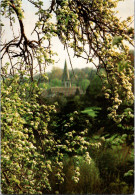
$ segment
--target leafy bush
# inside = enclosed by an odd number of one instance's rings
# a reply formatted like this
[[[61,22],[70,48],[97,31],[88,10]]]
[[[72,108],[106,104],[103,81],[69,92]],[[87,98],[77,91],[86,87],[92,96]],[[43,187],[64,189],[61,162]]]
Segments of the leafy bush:
[[[94,160],[99,170],[101,182],[102,187],[100,193],[115,194],[124,194],[122,193],[128,194],[133,193],[133,176],[132,174],[128,176],[127,176],[128,178],[125,177],[125,172],[127,172],[127,175],[128,175],[128,170],[131,169],[132,171],[133,167],[133,156],[128,151],[132,151],[130,147],[130,149],[126,146],[124,146],[120,147],[116,146],[112,149],[108,148],[104,148],[103,146],[98,150],[91,150],[90,153],[91,156]]]
[[[54,132],[51,132],[48,127],[48,124],[50,120],[50,114],[56,112],[54,105],[44,105],[40,104],[40,97],[39,99],[40,91],[36,82],[30,82],[29,79],[25,82],[20,85],[19,80],[19,76],[16,75],[14,78],[10,78],[4,83],[2,83],[2,88],[1,92],[2,96],[1,100],[2,104],[2,173],[2,189],[3,193],[8,194],[21,194],[25,193],[30,194],[41,194],[45,192],[50,193],[54,190],[51,185],[51,178],[49,178],[50,172],[55,173],[55,178],[58,184],[64,183],[63,162],[63,155],[66,154],[72,156],[85,155],[88,149],[89,145],[89,141],[84,137],[87,133],[87,129],[82,129],[78,132],[72,129],[69,131],[64,133],[62,137],[57,137]],[[66,125],[72,126],[74,118]],[[86,156],[89,161],[89,156],[88,152]],[[74,115],[78,115],[75,112]],[[74,178],[74,182],[76,181]]]
[[[89,164],[83,156],[77,157],[79,158],[65,156],[63,163],[64,167],[63,171],[65,176],[63,177],[65,178],[64,183],[58,186],[56,183],[56,180],[53,180],[54,178],[52,174],[51,173],[51,177],[53,182],[53,189],[55,189],[55,191],[59,191],[59,193],[64,194],[73,194],[80,193],[78,194],[91,193],[100,193],[100,183],[101,185],[98,168],[96,166],[93,160],[91,159]],[[74,179],[76,179],[76,182],[74,182]],[[78,181],[77,179],[78,177]]]
[[[18,84],[19,76],[14,77],[16,78],[8,79],[6,83],[2,83],[2,87],[1,92],[2,96],[1,100],[2,106],[2,146],[1,144],[2,152],[2,190],[4,194],[14,193],[19,194],[26,193],[30,194],[37,193],[41,193],[43,188],[51,189],[47,176],[49,171],[48,166],[50,162],[44,152],[41,137],[44,136],[48,136],[47,125],[49,118],[49,111],[53,110],[53,108],[39,105],[37,100],[38,94],[37,96],[38,91],[36,87],[36,83],[25,83],[21,85]],[[50,147],[46,145],[46,150]],[[10,86],[6,85],[10,82]],[[49,140],[49,136],[45,141]],[[34,92],[37,91],[37,93]]]

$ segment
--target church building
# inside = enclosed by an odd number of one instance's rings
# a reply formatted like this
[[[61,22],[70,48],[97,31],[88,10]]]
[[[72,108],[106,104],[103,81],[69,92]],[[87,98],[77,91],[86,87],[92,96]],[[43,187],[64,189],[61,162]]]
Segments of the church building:
[[[62,78],[62,83],[65,88],[71,87],[71,83],[69,75],[69,72],[67,67],[67,63],[65,60],[65,64]]]
[[[72,86],[70,78],[68,69],[66,60],[65,62],[62,78],[62,85],[64,86],[60,87],[51,87],[51,88],[44,91],[42,95],[45,97],[50,98],[48,97],[62,96],[62,95],[67,97],[76,95],[80,95],[84,93],[83,92],[80,88],[81,87]]]

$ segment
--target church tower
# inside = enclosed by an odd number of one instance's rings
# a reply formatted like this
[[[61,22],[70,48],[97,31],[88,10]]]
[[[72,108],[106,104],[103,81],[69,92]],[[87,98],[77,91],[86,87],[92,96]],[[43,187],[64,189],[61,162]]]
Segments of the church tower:
[[[65,64],[62,78],[62,82],[64,87],[71,87],[71,83],[69,75],[69,70],[68,72],[67,63],[65,59]]]

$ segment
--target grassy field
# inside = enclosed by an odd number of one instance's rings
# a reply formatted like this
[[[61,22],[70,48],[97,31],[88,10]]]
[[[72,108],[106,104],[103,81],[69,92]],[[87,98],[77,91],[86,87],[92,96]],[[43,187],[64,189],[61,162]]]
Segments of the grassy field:
[[[87,107],[87,109],[86,107],[84,111],[82,111],[82,113],[86,113],[90,116],[92,117],[96,117],[99,110],[101,110],[101,108],[99,107]]]

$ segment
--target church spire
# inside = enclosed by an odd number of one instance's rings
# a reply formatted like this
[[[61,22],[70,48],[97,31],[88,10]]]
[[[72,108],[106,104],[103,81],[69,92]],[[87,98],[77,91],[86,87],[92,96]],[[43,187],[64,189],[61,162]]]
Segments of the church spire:
[[[62,81],[64,86],[67,87],[71,87],[71,83],[69,75],[69,70],[68,72],[67,63],[65,59],[64,71],[63,72]]]

